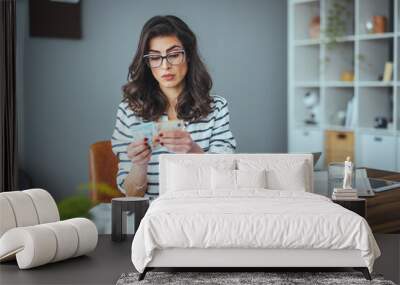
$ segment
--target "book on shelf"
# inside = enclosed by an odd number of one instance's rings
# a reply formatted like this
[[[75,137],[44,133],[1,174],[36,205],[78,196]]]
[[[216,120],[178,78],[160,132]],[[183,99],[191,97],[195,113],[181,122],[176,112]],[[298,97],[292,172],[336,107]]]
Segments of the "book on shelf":
[[[338,188],[334,188],[334,190],[332,194],[332,199],[338,200],[357,199],[358,199],[358,194],[357,189],[348,189]]]
[[[386,82],[390,82],[392,79],[393,67],[393,63],[391,62],[386,62],[385,64],[383,77],[383,81]]]
[[[336,188],[334,188],[334,193],[353,193],[357,194],[357,189],[352,189],[354,188],[350,189]]]
[[[339,197],[333,194],[332,197],[333,200],[357,200],[359,199],[358,196],[350,197],[343,197],[339,196]]]
[[[332,193],[337,197],[358,197],[357,193]]]

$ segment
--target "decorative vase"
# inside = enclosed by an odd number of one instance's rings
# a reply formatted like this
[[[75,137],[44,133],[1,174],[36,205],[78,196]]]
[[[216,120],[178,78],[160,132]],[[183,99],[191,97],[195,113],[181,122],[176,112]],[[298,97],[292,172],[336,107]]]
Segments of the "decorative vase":
[[[343,71],[341,74],[341,79],[342,81],[346,81],[350,82],[354,81],[354,72],[352,71]]]
[[[309,30],[309,34],[310,38],[315,39],[320,37],[320,16],[314,16],[311,21],[310,23]]]
[[[386,29],[386,26],[387,20],[386,16],[373,16],[373,32],[376,33],[385,33]]]

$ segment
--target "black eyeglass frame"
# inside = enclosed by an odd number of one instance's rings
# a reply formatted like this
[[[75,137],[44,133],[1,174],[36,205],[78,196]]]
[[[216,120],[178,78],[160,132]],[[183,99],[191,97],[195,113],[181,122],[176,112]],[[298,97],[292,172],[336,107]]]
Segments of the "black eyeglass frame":
[[[183,49],[181,50],[172,51],[166,54],[165,56],[153,54],[147,54],[143,56],[143,57],[145,60],[147,65],[152,68],[158,68],[163,65],[162,64],[165,58],[167,62],[172,65],[178,65],[184,62],[185,56],[186,58],[186,53],[184,49]],[[172,63],[168,60],[168,56],[175,54],[177,54],[178,53],[183,53],[183,57],[182,62],[181,62],[177,64]],[[152,56],[157,56],[161,57],[161,61],[159,65],[157,66],[151,66],[148,60],[146,60],[147,59],[151,57]]]

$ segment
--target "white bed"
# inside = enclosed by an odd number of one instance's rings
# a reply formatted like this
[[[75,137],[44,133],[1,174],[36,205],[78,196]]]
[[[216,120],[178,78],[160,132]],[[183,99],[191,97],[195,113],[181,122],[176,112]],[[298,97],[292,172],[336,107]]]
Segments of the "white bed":
[[[139,277],[143,279],[147,270],[157,267],[340,267],[353,267],[362,270],[366,278],[370,278],[374,260],[381,254],[367,223],[362,217],[334,203],[327,198],[313,193],[313,173],[312,154],[168,154],[160,156],[160,197],[151,204],[137,231],[132,244],[132,261],[137,270],[143,274]],[[209,188],[209,174],[208,170],[210,166],[222,169],[232,168],[255,172],[261,167],[269,172],[267,189],[257,187],[231,188],[221,186],[217,189]],[[190,171],[196,172],[192,178]]]

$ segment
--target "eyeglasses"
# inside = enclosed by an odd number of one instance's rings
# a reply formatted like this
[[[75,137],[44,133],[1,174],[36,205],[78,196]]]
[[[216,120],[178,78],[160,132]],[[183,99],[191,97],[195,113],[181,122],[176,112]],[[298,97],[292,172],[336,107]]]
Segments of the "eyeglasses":
[[[157,68],[161,66],[164,59],[166,59],[169,64],[173,65],[177,65],[181,64],[184,60],[185,56],[185,51],[183,50],[179,50],[177,51],[173,51],[169,53],[166,54],[166,56],[163,56],[155,54],[147,54],[143,56],[148,66],[152,68]]]

